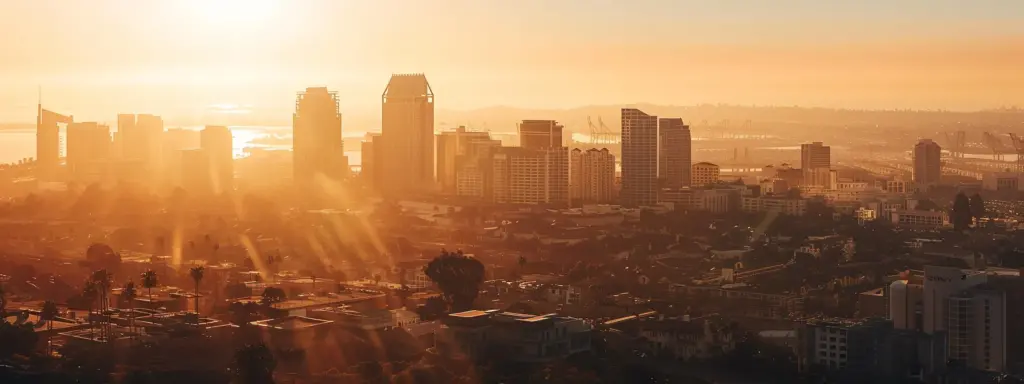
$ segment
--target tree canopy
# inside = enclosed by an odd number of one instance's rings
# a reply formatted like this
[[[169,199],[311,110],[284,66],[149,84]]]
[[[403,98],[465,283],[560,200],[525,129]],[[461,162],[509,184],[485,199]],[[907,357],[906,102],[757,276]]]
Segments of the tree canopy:
[[[425,268],[424,273],[433,281],[437,283],[445,300],[453,311],[461,311],[470,309],[479,292],[479,287],[484,278],[484,267],[482,263],[472,256],[464,255],[461,251],[455,252],[449,252],[442,250],[440,255],[431,261]]]

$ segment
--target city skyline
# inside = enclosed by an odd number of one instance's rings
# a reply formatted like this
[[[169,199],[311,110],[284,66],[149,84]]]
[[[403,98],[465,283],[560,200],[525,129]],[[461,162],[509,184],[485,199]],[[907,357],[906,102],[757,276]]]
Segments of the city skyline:
[[[285,7],[281,1],[261,0],[244,9],[237,0],[162,2],[104,0],[89,8],[50,1],[5,3],[0,22],[27,38],[2,42],[0,49],[8,58],[1,67],[6,88],[0,92],[0,122],[29,122],[37,89],[41,85],[48,105],[94,122],[125,110],[149,111],[173,121],[193,121],[206,115],[224,118],[243,116],[270,123],[288,119],[292,92],[312,85],[338,89],[343,114],[374,115],[379,83],[392,72],[429,72],[438,92],[447,96],[437,107],[464,111],[498,105],[556,108],[587,105],[648,103],[682,105],[721,103],[886,109],[893,108],[972,110],[1024,104],[1024,80],[1015,69],[1024,66],[1024,28],[1014,22],[1024,11],[1020,2],[989,0],[962,7],[953,2],[910,1],[895,5],[879,1],[832,4],[793,0],[785,7],[759,2],[742,5],[647,0],[634,4],[564,2],[545,13],[532,12],[545,4],[531,0],[511,8],[446,2],[455,12],[438,12],[413,3],[387,14],[382,5],[350,5],[316,1]],[[513,21],[521,15],[532,15],[525,25],[543,27],[524,34]],[[82,31],[74,36],[44,29],[41,25],[60,25]],[[641,72],[622,58],[648,56]],[[616,22],[617,16],[648,17],[651,23]],[[685,28],[656,27],[658,21],[685,20]],[[97,49],[86,49],[82,39],[103,42]],[[84,20],[111,26],[103,29],[85,28]],[[485,31],[477,36],[462,35],[461,27]],[[115,60],[101,51],[123,52]],[[563,17],[570,23],[552,23]],[[191,28],[170,28],[179,23]],[[554,56],[556,61],[535,59]],[[335,17],[349,22],[333,23]]]

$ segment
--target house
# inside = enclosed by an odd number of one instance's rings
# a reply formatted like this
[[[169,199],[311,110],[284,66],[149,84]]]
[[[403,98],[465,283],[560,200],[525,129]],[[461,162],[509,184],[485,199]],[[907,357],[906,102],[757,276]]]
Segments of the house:
[[[688,315],[679,318],[649,317],[640,319],[638,326],[640,336],[648,342],[648,346],[653,353],[674,357],[681,360],[698,359],[703,359],[720,356],[732,350],[735,345],[734,329],[719,318],[709,317],[691,319]]]
[[[541,362],[557,360],[573,354],[590,350],[591,324],[581,319],[560,316],[556,314],[536,315],[509,312],[472,310],[450,314],[441,320],[444,325],[440,331],[437,342],[440,351],[477,359],[491,357],[523,362]]]

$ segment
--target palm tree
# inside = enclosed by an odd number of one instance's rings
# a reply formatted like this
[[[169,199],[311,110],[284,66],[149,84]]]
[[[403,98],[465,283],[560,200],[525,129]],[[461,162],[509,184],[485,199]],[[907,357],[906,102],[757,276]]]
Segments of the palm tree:
[[[95,284],[97,292],[98,304],[98,309],[101,314],[105,314],[109,303],[108,296],[112,283],[112,276],[105,268],[94,272],[92,276],[92,280]],[[101,329],[101,336],[106,337],[108,329],[109,322],[105,322]]]
[[[135,287],[134,282],[130,281],[124,284],[121,294],[121,299],[127,301],[129,309],[129,332],[132,333],[134,329],[134,320],[135,316],[134,307],[134,301],[137,296],[137,293]],[[134,333],[132,337],[134,338]]]
[[[158,280],[156,272],[151,269],[144,272],[141,277],[142,281],[142,286],[147,289],[150,303],[152,306],[152,289],[158,286]]]
[[[52,336],[53,322],[57,316],[59,311],[55,303],[51,301],[44,301],[40,315],[40,319],[47,322],[47,355],[51,354],[52,352],[50,341],[50,337]]]
[[[194,298],[195,312],[198,317],[199,311],[199,289],[200,281],[203,279],[205,270],[203,266],[195,266],[190,269],[190,277],[194,280],[195,284],[195,294]]]
[[[316,284],[316,275],[311,273],[310,276],[312,285],[311,288],[313,293],[316,294],[315,284]]]
[[[91,280],[87,280],[84,285],[82,291],[82,296],[89,304],[89,315],[87,315],[90,324],[90,328],[94,331],[94,317],[92,316],[94,305],[97,299],[98,295],[98,290],[97,286],[95,282]]]

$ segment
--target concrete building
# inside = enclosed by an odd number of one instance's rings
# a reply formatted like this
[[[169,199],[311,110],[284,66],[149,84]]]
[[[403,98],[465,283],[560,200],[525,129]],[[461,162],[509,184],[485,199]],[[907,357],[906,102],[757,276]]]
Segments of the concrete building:
[[[200,133],[201,148],[205,151],[209,162],[209,169],[211,176],[212,190],[218,194],[234,191],[233,143],[232,134],[229,128],[222,126],[206,126]]]
[[[893,224],[897,226],[907,228],[930,229],[938,229],[949,225],[949,220],[948,213],[944,211],[937,211],[917,210],[906,209],[891,211],[890,216]]]
[[[977,286],[950,296],[946,304],[948,312],[947,320],[948,340],[947,358],[963,362],[968,366],[983,370],[998,372],[1004,371],[1007,357],[1006,332],[1006,298],[1004,292],[985,286]]]
[[[361,141],[360,154],[361,158],[360,165],[360,170],[359,174],[361,179],[371,184],[372,185],[375,178],[375,173],[376,165],[375,158],[377,155],[375,151],[374,142],[375,138],[381,135],[378,133],[366,133],[363,140]]]
[[[524,120],[517,126],[520,142],[520,146],[526,148],[538,148],[563,147],[563,126],[559,124],[554,120]]]
[[[518,204],[549,204],[563,206],[569,206],[569,161],[567,148],[539,148],[501,147],[492,157],[491,183],[494,202]]]
[[[941,148],[939,144],[929,139],[922,139],[914,146],[913,153],[913,181],[917,187],[925,190],[929,187],[938,185],[941,177]]]
[[[458,180],[457,174],[462,165],[474,158],[475,144],[479,142],[490,143],[498,142],[491,139],[488,132],[481,132],[467,131],[464,126],[460,126],[454,130],[439,133],[436,138],[437,151],[436,172],[437,181],[443,193],[455,194]]]
[[[564,358],[574,354],[589,351],[591,347],[591,326],[581,319],[560,316],[556,314],[536,315],[507,312],[500,312],[496,310],[473,310],[446,315],[442,320],[444,326],[437,336],[437,347],[442,353],[462,355],[475,359],[485,358],[492,352],[501,351],[507,359],[520,362],[548,362]]]
[[[766,212],[777,212],[783,214],[795,216],[803,216],[806,212],[807,199],[797,198],[789,198],[778,196],[762,196],[760,197],[742,197],[741,208],[743,212],[753,213]]]
[[[71,179],[83,182],[95,182],[100,180],[103,176],[110,158],[111,139],[109,127],[93,122],[79,122],[68,124],[67,129],[67,146],[66,165]]]
[[[923,330],[923,298],[924,288],[922,284],[917,284],[906,279],[893,281],[889,287],[889,306],[888,317],[895,328],[900,329],[915,330],[919,331]]]
[[[831,152],[829,146],[824,146],[822,142],[815,142],[801,145],[801,167],[803,175],[803,185],[824,186],[820,184],[828,179],[823,180],[817,171],[823,169],[830,169],[831,165]]]
[[[67,116],[44,109],[40,103],[37,107],[36,138],[36,146],[37,178],[42,181],[56,181],[60,170],[60,159],[63,155],[60,129],[62,125],[73,123],[73,116]]]
[[[165,185],[176,186],[180,186],[182,178],[182,151],[185,150],[199,148],[201,139],[200,131],[178,128],[164,130],[162,141],[162,160],[163,178]],[[114,149],[113,153],[116,154],[122,153]]]
[[[375,146],[376,151],[382,153],[381,182],[379,189],[389,194],[415,194],[420,192],[427,186],[434,185],[435,158],[434,151],[434,94],[424,74],[395,74],[391,78],[382,96],[382,137],[387,142],[387,146]]]
[[[732,207],[731,203],[735,194],[731,190],[713,189],[689,188],[665,188],[660,191],[659,202],[664,203],[674,203],[674,210],[692,210],[709,212],[719,214],[729,212]]]
[[[692,165],[692,185],[694,186],[701,187],[715,184],[719,181],[720,173],[720,169],[718,165],[707,162],[700,162]]]
[[[1016,172],[987,172],[982,175],[982,188],[986,190],[995,191],[1016,192],[1024,189],[1024,175]]]
[[[608,203],[613,201],[615,194],[615,157],[606,149],[590,149],[583,151],[577,148],[572,151],[570,157],[571,166],[570,175],[570,188],[573,202],[596,203]]]
[[[626,207],[651,206],[657,203],[658,144],[658,118],[647,114],[637,109],[623,108],[621,112],[622,183],[620,194],[620,202]]]
[[[126,161],[125,164],[131,164],[140,168],[134,172],[144,174],[147,180],[139,180],[145,182],[157,181],[162,169],[161,162],[163,157],[161,152],[164,127],[164,123],[161,117],[147,114],[118,114],[118,132],[120,145],[122,149],[121,158]]]
[[[346,176],[348,171],[342,139],[342,116],[340,112],[337,93],[330,91],[324,87],[311,87],[297,95],[293,117],[293,177],[297,184],[311,187],[318,176],[334,180],[340,179]]]
[[[658,122],[659,138],[659,179],[662,188],[678,188],[691,185],[691,138],[690,127],[679,118],[660,118]]]

